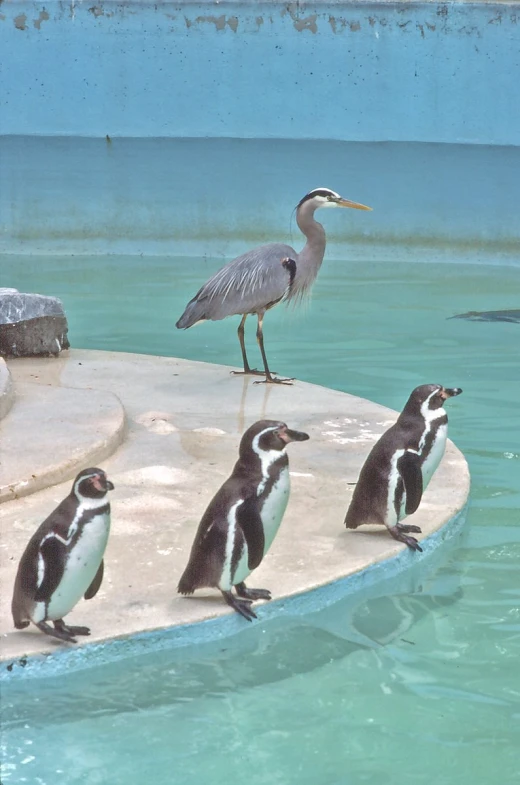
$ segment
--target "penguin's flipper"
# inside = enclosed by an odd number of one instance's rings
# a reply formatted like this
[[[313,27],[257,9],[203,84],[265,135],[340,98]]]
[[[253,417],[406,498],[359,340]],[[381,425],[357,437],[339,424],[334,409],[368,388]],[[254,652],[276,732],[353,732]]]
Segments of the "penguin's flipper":
[[[34,598],[36,602],[43,601],[47,601],[52,595],[58,586],[63,575],[63,570],[66,557],[66,546],[62,538],[56,535],[50,534],[45,537],[39,549],[38,556],[38,573],[40,570],[40,566],[43,562],[43,576],[37,587]]]
[[[88,600],[94,597],[97,593],[101,585],[103,579],[104,569],[104,561],[102,560],[99,567],[97,572],[92,582],[88,588],[84,595],[84,599]]]
[[[406,494],[406,502],[405,511],[407,515],[413,514],[419,506],[422,497],[423,489],[423,481],[420,456],[417,452],[408,450],[397,460],[397,468],[403,481]]]
[[[237,508],[236,517],[238,523],[243,533],[248,549],[248,566],[251,571],[255,569],[260,563],[264,555],[265,540],[264,531],[259,508],[257,495],[255,494],[245,499],[243,503]]]

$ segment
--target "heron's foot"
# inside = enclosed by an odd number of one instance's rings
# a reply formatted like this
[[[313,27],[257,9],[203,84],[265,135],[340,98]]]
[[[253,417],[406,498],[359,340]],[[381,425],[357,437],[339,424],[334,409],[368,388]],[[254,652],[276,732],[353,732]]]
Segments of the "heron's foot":
[[[57,628],[53,629],[50,625],[45,622],[40,622],[35,625],[44,633],[48,635],[70,643],[77,643],[77,641],[72,634],[64,630]]]
[[[416,539],[406,534],[396,526],[388,528],[388,530],[392,537],[398,541],[405,543],[411,550],[416,551],[422,552],[423,550]]]
[[[230,372],[232,376],[233,375],[248,375],[265,376],[265,371],[262,371],[257,369],[253,369],[247,368],[242,371],[238,371],[234,370]]]
[[[230,591],[221,591],[223,596],[227,604],[231,606],[233,609],[247,620],[250,621],[257,618],[256,614],[251,607],[252,600],[248,599],[240,599]]]
[[[291,386],[294,380],[294,377],[290,378],[279,378],[270,374],[266,374],[266,378],[263,380],[255,381],[254,384],[278,384],[287,385]]]
[[[415,525],[406,525],[398,523],[396,527],[400,532],[405,533],[422,533],[422,532],[421,528]]]
[[[252,601],[257,600],[272,600],[271,594],[269,590],[261,589],[257,589],[247,588],[243,582],[236,585],[235,589],[238,596]]]
[[[72,626],[66,625],[62,619],[60,619],[53,622],[55,628],[61,632],[67,633],[73,636],[75,635],[88,636],[90,635],[90,628],[83,626]]]

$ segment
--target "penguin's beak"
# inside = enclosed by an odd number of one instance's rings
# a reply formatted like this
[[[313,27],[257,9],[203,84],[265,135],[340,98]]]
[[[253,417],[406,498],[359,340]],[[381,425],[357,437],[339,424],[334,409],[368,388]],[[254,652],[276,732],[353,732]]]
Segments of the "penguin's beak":
[[[463,392],[461,388],[443,388],[440,394],[441,398],[445,400],[449,398],[454,397],[459,395]]]
[[[305,441],[310,438],[308,434],[304,432],[301,432],[287,428],[283,431],[279,433],[280,437],[284,442],[289,443],[293,441]]]
[[[113,483],[107,478],[105,474],[98,474],[93,478],[92,482],[97,491],[106,492],[114,489]]]

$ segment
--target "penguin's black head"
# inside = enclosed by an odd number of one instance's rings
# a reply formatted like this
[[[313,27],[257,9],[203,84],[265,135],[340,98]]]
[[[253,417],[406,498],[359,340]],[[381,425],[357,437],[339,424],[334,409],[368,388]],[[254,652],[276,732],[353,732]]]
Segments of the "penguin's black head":
[[[74,481],[73,492],[78,498],[88,498],[99,499],[105,496],[107,492],[114,489],[114,485],[107,477],[104,471],[98,468],[93,467],[84,470],[79,473]]]
[[[309,439],[309,435],[303,432],[292,430],[285,423],[271,420],[261,420],[252,425],[243,435],[240,446],[240,454],[242,458],[252,450],[256,453],[263,451],[270,451],[275,450],[280,452],[286,448],[287,444],[293,441],[304,441]]]
[[[444,403],[447,399],[458,395],[462,393],[462,388],[446,388],[437,384],[429,384],[419,386],[413,391],[407,404],[407,408],[411,407],[425,413],[443,408]]]

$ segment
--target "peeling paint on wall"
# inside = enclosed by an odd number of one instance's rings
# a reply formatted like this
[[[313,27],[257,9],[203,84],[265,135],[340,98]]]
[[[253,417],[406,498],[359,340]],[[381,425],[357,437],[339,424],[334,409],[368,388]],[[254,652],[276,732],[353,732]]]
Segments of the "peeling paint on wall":
[[[300,9],[299,4],[291,4],[281,11],[282,18],[288,13],[293,22],[294,28],[299,32],[307,30],[314,34],[316,34],[318,30],[317,22],[318,14],[313,14],[303,18],[300,17]]]
[[[234,16],[228,17],[222,15],[218,17],[212,16],[200,16],[195,19],[195,23],[210,23],[214,24],[217,31],[221,31],[225,29],[226,25],[234,32],[236,32],[238,27],[238,18]]]
[[[48,12],[44,9],[40,12],[38,19],[33,20],[33,24],[36,29],[40,30],[42,21],[46,21],[49,20],[49,16]]]
[[[148,7],[147,4],[106,1],[87,6],[75,0],[68,3],[53,3],[53,21],[58,22],[67,16],[75,21],[81,14],[87,13],[99,20],[116,18],[122,25],[127,17],[151,14],[157,17],[163,16],[174,23],[168,32],[179,32],[179,21],[186,30],[194,26],[211,25],[220,33],[227,27],[236,33],[240,24],[242,32],[258,31],[267,25],[275,28],[281,18],[289,17],[296,32],[322,33],[330,28],[334,34],[342,35],[362,31],[366,26],[384,28],[396,28],[406,35],[415,34],[422,38],[426,38],[426,31],[435,32],[438,26],[443,33],[455,35],[463,30],[466,35],[482,36],[479,25],[455,25],[454,20],[467,4],[463,3],[452,4],[428,2],[404,3],[390,2],[370,3],[368,15],[365,3],[359,1],[310,4],[270,2],[274,12],[268,15],[252,15],[249,4],[236,2],[226,4],[235,11],[233,15],[223,13],[218,16],[211,14],[188,15],[196,8],[211,8],[215,5],[226,6],[225,0],[205,4],[202,0],[196,3],[181,1],[178,7],[168,1]],[[488,18],[484,24],[492,26],[502,26],[506,24],[517,24],[518,14],[513,3],[507,2],[507,11],[496,8],[497,3],[486,3]],[[22,30],[27,28],[27,13],[19,13],[13,20],[16,28]],[[40,18],[33,20],[33,26],[39,30],[42,22],[50,18],[44,6]],[[337,15],[333,11],[348,8],[349,18]],[[18,5],[37,6],[36,2],[21,0]],[[302,15],[312,7],[317,13]],[[185,12],[184,16],[173,12],[182,8]],[[5,19],[6,14],[0,14],[0,20]],[[438,25],[433,21],[437,17]]]
[[[26,30],[27,26],[27,16],[24,14],[20,14],[14,18],[14,27],[20,30]]]

